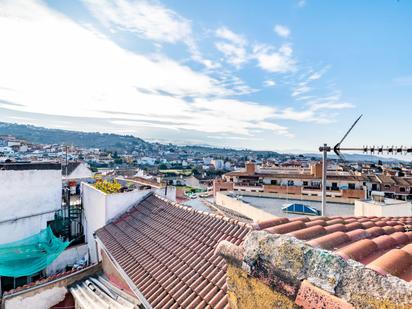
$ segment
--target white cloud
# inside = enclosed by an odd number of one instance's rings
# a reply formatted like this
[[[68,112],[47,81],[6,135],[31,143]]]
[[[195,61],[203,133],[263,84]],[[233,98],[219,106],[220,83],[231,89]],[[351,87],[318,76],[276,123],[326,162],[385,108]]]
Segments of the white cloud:
[[[247,42],[245,38],[242,36],[233,32],[226,27],[221,27],[216,30],[216,36],[219,38],[227,40],[237,45],[242,46],[246,45]]]
[[[246,102],[226,97],[236,95],[237,90],[222,84],[216,79],[204,73],[199,73],[164,56],[154,58],[142,55],[123,49],[98,32],[83,27],[63,15],[49,9],[38,2],[14,1],[0,2],[0,36],[2,40],[2,47],[0,51],[0,99],[14,104],[6,107],[18,111],[57,116],[88,117],[110,121],[114,124],[123,126],[126,131],[139,126],[155,128],[181,129],[202,132],[251,135],[254,130],[266,130],[276,134],[289,135],[287,127],[276,124],[273,120],[278,112],[275,108],[252,102]],[[240,81],[227,81],[232,84]]]
[[[272,87],[276,85],[276,82],[273,80],[265,80],[264,82],[264,86],[268,87]]]
[[[237,46],[233,44],[221,42],[214,43],[216,48],[225,55],[226,59],[227,62],[239,68],[241,65],[247,61],[247,57],[246,50],[242,47]]]
[[[289,37],[291,32],[289,28],[283,25],[277,24],[274,28],[274,32],[278,35],[283,38],[287,38]]]
[[[109,27],[113,27],[133,32],[144,38],[160,42],[175,43],[179,41],[186,41],[191,37],[192,33],[190,21],[184,18],[173,11],[164,7],[159,4],[151,3],[147,1],[104,0],[85,0],[86,5],[93,14],[97,18],[104,24]]]
[[[242,36],[233,32],[225,27],[221,27],[216,30],[215,36],[225,41],[219,41],[215,43],[215,47],[221,52],[222,52],[225,57],[225,61],[233,65],[237,68],[240,68],[242,64],[246,63],[248,61],[248,57],[247,52],[245,46],[247,44],[247,40]]]
[[[119,30],[128,31],[135,34],[140,37],[146,39],[159,43],[175,43],[182,42],[188,46],[192,59],[210,68],[218,67],[218,64],[203,58],[193,37],[191,22],[173,11],[157,3],[144,0],[137,1],[115,0],[84,0],[84,2],[92,14],[104,25],[113,31]]]
[[[306,4],[306,0],[299,0],[298,3],[298,7],[304,7]]]
[[[346,109],[354,108],[355,107],[354,105],[350,103],[340,102],[324,102],[322,103],[316,103],[310,104],[310,106],[311,110],[315,111],[322,110],[331,109],[335,110]]]
[[[292,97],[299,97],[299,96],[308,92],[312,89],[312,88],[305,83],[300,83],[299,85],[294,88],[292,93]]]
[[[296,66],[296,61],[292,58],[293,49],[287,44],[283,44],[278,50],[274,50],[272,47],[265,45],[258,45],[254,47],[254,58],[256,58],[258,62],[258,66],[264,70],[271,72],[278,73],[284,73],[294,71]]]
[[[330,68],[330,66],[325,66],[325,67],[319,70],[312,73],[308,78],[308,80],[317,80],[321,78]]]

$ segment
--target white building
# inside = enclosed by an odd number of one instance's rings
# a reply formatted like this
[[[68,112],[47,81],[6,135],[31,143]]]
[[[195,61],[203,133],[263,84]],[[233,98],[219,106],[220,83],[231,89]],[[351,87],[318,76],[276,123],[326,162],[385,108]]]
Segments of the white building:
[[[385,198],[383,195],[376,193],[372,195],[372,200],[360,201],[355,201],[355,209],[354,216],[381,216],[385,217],[398,216],[412,216],[412,206],[411,202],[407,202],[405,201]]]
[[[223,170],[224,168],[224,161],[220,159],[215,159],[213,160],[212,160],[211,164],[213,165],[216,170]]]
[[[95,231],[102,227],[122,214],[142,200],[145,196],[152,192],[166,197],[171,200],[176,200],[176,188],[168,185],[167,189],[154,187],[119,193],[107,194],[99,190],[92,185],[82,182],[82,196],[84,215],[85,238],[89,249],[90,259],[93,263],[98,261],[96,250],[94,235]],[[128,181],[136,182],[137,181],[129,180]]]
[[[143,157],[137,160],[137,162],[138,164],[147,165],[153,166],[154,165],[156,160],[155,158],[147,157]]]
[[[0,244],[8,243],[28,237],[38,233],[47,227],[47,222],[53,220],[55,211],[60,209],[62,204],[62,190],[61,165],[54,163],[5,163],[0,165],[0,211],[1,215],[0,224]]]

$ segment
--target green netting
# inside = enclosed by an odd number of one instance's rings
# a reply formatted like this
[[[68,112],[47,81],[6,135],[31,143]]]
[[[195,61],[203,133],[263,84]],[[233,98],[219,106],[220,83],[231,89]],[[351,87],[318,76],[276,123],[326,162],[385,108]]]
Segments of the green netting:
[[[65,242],[54,236],[50,226],[37,234],[21,240],[5,244],[0,245],[0,276],[19,277],[32,275],[44,269],[54,261],[65,249],[71,242]]]

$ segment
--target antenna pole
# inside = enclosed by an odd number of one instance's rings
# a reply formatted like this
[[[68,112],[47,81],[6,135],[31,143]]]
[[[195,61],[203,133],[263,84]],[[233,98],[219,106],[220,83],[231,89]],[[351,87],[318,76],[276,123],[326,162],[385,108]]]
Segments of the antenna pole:
[[[323,145],[323,146],[319,148],[320,152],[322,152],[322,196],[321,215],[325,217],[326,199],[326,190],[327,170],[327,153],[331,151],[331,147],[326,144]]]

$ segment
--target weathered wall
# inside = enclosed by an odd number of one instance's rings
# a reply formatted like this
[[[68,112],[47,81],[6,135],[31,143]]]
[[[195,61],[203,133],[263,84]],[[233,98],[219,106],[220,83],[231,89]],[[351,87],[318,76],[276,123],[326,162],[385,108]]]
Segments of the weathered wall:
[[[77,281],[96,273],[101,270],[100,265],[93,265],[77,272],[69,274],[53,281],[48,282],[44,284],[40,284],[31,288],[17,292],[14,294],[5,295],[2,300],[3,309],[20,309],[22,308],[39,309],[49,308],[64,300],[66,293],[68,293],[67,286]]]
[[[100,250],[100,253],[102,257],[102,268],[104,273],[111,282],[112,283],[120,289],[130,294],[130,295],[134,295],[133,291],[132,291],[127,283],[119,273],[115,267],[110,259],[104,251],[105,250]]]
[[[230,303],[236,308],[271,308],[266,299],[253,295],[265,295],[271,301],[283,302],[286,309],[291,302],[304,308],[412,308],[412,284],[391,275],[383,276],[359,263],[352,260],[345,260],[332,252],[312,247],[293,237],[286,235],[270,234],[264,231],[254,231],[247,236],[242,247],[238,247],[227,241],[220,242],[216,251],[228,261],[228,292]]]
[[[294,302],[282,294],[277,292],[261,281],[251,276],[245,271],[232,265],[228,265],[227,272],[227,283],[229,303],[232,309],[267,309],[280,308],[284,309],[291,308],[295,308]]]
[[[7,301],[4,307],[6,309],[19,309],[23,308],[40,309],[49,308],[54,305],[64,300],[65,296],[67,292],[67,287],[52,287],[54,288],[47,289],[39,293],[29,297],[25,297],[25,295],[19,296],[14,298],[9,301]]]
[[[228,196],[220,192],[216,192],[215,199],[216,204],[220,206],[237,212],[255,221],[262,221],[267,220],[271,218],[276,218],[271,214],[266,212],[234,198]]]
[[[75,245],[77,246],[70,247],[63,251],[46,269],[46,274],[47,276],[64,271],[67,265],[73,266],[77,262],[79,262],[82,258],[86,257],[87,261],[88,252],[88,248],[87,244]]]
[[[47,227],[47,221],[54,218],[54,211],[61,208],[61,201],[62,183],[60,170],[2,170],[0,173],[0,214],[0,244],[6,243],[22,239],[38,233],[43,229]],[[27,218],[19,220],[22,216]]]

